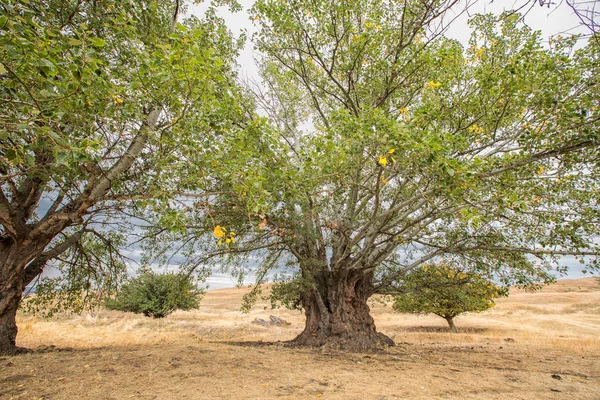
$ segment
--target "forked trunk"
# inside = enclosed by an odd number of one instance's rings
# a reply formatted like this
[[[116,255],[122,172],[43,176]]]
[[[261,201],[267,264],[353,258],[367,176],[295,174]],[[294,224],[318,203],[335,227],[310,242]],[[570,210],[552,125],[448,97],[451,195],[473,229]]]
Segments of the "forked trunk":
[[[389,337],[377,332],[374,321],[370,314],[370,310],[367,302],[372,293],[372,276],[368,276],[358,273],[352,275],[345,272],[337,275],[331,275],[324,278],[322,284],[318,289],[316,284],[303,295],[302,301],[306,317],[306,323],[304,331],[293,340],[295,344],[306,346],[325,346],[353,351],[370,351],[385,346],[393,346],[394,342]]]

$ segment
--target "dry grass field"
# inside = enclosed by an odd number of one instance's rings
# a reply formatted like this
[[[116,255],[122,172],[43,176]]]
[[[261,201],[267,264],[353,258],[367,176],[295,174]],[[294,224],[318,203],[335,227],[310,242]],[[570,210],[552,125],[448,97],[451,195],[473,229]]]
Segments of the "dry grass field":
[[[326,350],[289,348],[277,342],[291,339],[302,330],[303,316],[298,312],[265,309],[266,304],[258,304],[248,316],[238,311],[244,289],[222,289],[208,292],[197,311],[176,313],[161,321],[131,314],[103,311],[93,315],[61,316],[48,320],[23,315],[19,317],[18,345],[38,350],[31,353],[10,357],[0,357],[0,399],[9,399],[392,399],[600,399],[600,286],[593,278],[575,280],[565,280],[534,294],[515,291],[489,312],[457,317],[458,333],[448,333],[443,319],[390,313],[389,307],[375,302],[372,309],[379,330],[395,339],[397,346],[377,354],[350,354]],[[261,327],[250,322],[257,317],[267,318],[272,313],[292,323],[286,327]]]

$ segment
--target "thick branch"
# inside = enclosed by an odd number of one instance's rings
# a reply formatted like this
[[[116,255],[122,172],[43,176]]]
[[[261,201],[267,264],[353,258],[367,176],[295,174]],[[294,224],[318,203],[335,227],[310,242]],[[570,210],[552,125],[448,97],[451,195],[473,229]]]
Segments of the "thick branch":
[[[154,130],[158,120],[161,111],[158,107],[149,112],[147,119],[142,125],[126,152],[99,180],[88,196],[89,202],[93,203],[102,199],[109,190],[113,181],[119,177],[119,175],[128,170],[142,151],[150,135]]]

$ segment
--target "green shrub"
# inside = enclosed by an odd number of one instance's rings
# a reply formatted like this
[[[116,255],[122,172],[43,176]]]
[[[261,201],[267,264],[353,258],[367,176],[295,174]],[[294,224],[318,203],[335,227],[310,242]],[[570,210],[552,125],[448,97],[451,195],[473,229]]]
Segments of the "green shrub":
[[[400,287],[401,293],[394,297],[393,309],[398,312],[421,314],[434,314],[443,318],[448,322],[450,329],[456,330],[453,318],[465,312],[478,312],[486,310],[494,306],[494,298],[507,295],[507,290],[494,284],[489,280],[474,272],[463,271],[445,263],[425,265],[410,272],[403,280]]]
[[[203,290],[199,289],[191,277],[182,273],[176,273],[158,274],[149,270],[143,270],[137,277],[133,278],[123,286],[115,299],[108,300],[106,306],[110,309],[139,313],[149,317],[160,318],[164,317],[178,309],[187,310],[199,308],[199,303]]]

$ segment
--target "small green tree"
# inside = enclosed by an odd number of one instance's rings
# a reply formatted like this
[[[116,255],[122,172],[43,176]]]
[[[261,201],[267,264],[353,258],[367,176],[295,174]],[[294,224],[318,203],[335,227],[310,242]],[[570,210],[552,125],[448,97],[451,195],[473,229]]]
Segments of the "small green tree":
[[[186,310],[199,308],[199,300],[204,290],[199,288],[189,275],[181,273],[158,274],[150,270],[144,270],[136,277],[131,279],[129,283],[125,284],[115,299],[107,300],[107,308],[115,310],[125,311],[143,314],[148,317],[163,318],[177,309]]]
[[[420,314],[435,314],[445,319],[448,323],[451,330],[456,332],[456,327],[453,320],[456,316],[466,312],[478,312],[486,310],[494,306],[494,298],[507,295],[507,289],[497,286],[492,282],[475,272],[464,272],[459,269],[444,263],[424,265],[408,274],[403,281],[401,293],[394,297],[393,309],[398,312]]]

